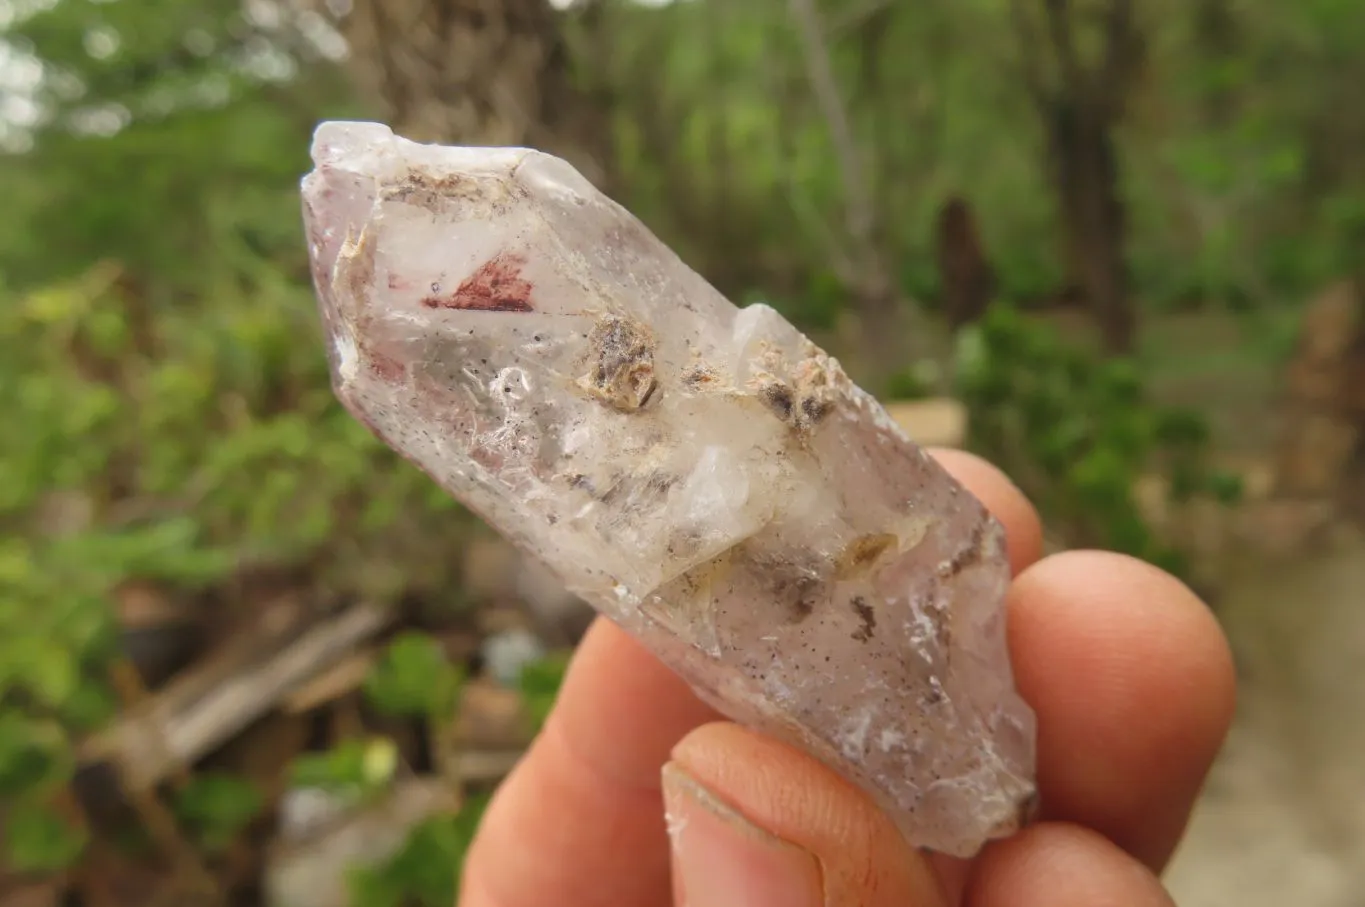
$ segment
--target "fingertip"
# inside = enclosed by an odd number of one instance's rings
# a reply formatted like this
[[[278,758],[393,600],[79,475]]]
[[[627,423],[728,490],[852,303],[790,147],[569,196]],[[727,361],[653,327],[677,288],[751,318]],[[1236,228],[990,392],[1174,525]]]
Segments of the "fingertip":
[[[987,848],[974,865],[964,901],[966,907],[1084,907],[1107,904],[1129,907],[1173,907],[1173,902],[1151,870],[1098,833],[1069,823],[1042,823]]]
[[[1021,574],[1011,591],[1009,632],[1019,688],[1039,716],[1039,780],[1046,817],[1066,819],[1096,828],[1157,870],[1165,864],[1182,833],[1189,812],[1230,725],[1235,702],[1235,675],[1229,644],[1212,613],[1187,586],[1169,574],[1134,558],[1105,552],[1075,551],[1047,558]]]
[[[661,772],[672,857],[674,903],[726,907],[737,904],[746,907],[826,907],[824,874],[816,855],[754,824],[742,813],[694,779],[676,763],[667,763]]]
[[[693,730],[673,750],[673,766],[756,827],[815,856],[824,882],[826,907],[897,907],[909,903],[931,907],[942,903],[941,892],[926,857],[909,847],[893,824],[858,789],[812,757],[745,727],[719,721]]]

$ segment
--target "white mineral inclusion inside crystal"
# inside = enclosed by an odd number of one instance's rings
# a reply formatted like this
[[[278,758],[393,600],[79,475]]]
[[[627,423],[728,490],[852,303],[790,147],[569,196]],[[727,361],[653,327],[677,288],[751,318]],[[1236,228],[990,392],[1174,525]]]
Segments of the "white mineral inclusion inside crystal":
[[[356,377],[359,361],[358,352],[355,340],[349,330],[343,328],[337,331],[332,338],[332,343],[336,358],[336,369],[340,378],[344,382],[352,381]]]
[[[324,123],[314,136],[314,168],[302,186],[309,247],[336,392],[347,408],[381,438],[639,640],[724,714],[802,748],[867,791],[915,844],[962,857],[1021,826],[1034,810],[1034,714],[1016,693],[1006,645],[1003,598],[1010,579],[1001,530],[977,502],[902,434],[877,402],[852,384],[840,366],[767,305],[737,309],[631,216],[559,159],[527,149],[447,148],[414,144],[375,123]]]

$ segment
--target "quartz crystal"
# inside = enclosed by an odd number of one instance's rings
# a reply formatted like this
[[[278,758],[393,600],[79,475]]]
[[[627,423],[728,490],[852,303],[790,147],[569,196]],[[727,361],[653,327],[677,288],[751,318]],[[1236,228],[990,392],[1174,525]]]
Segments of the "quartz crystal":
[[[1003,599],[1010,577],[1001,526],[824,353],[767,304],[736,308],[632,216],[560,159],[534,150],[448,147],[412,143],[379,124],[328,122],[313,137],[314,170],[303,179],[304,214],[334,385],[343,404],[379,437],[637,639],[724,715],[798,746],[868,792],[916,846],[964,857],[1027,822],[1034,807],[1034,714],[1016,693],[1006,643]]]

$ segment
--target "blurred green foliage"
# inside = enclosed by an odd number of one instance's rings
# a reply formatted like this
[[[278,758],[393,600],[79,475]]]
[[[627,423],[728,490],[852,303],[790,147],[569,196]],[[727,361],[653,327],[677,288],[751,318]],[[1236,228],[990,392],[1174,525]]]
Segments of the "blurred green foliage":
[[[53,873],[68,869],[81,855],[87,842],[84,832],[59,811],[29,800],[21,800],[7,809],[5,836],[6,845],[5,852],[6,866],[17,873]]]
[[[369,675],[364,688],[367,699],[379,712],[396,717],[418,717],[449,716],[454,714],[464,677],[462,669],[449,661],[439,643],[429,635],[406,631],[390,643],[380,662]]]
[[[388,737],[376,737],[348,739],[325,751],[306,754],[295,759],[291,767],[291,781],[295,786],[317,788],[342,797],[350,803],[358,805],[385,790],[393,779],[399,765],[399,755],[395,743]]]
[[[1172,502],[1179,505],[1201,497],[1235,504],[1241,492],[1239,478],[1214,469],[1209,460],[1209,431],[1199,411],[1155,405],[1146,393],[1141,368],[1128,358],[1102,359],[1059,336],[1056,330],[1026,317],[1009,305],[999,304],[981,322],[960,334],[956,360],[956,389],[970,411],[971,442],[1005,469],[1056,524],[1067,527],[1069,543],[1129,553],[1182,575],[1189,569],[1182,552],[1152,531],[1134,496],[1139,476],[1170,475]]]
[[[4,865],[22,873],[37,873],[61,870],[79,857],[86,843],[86,832],[64,806],[64,789],[74,767],[64,731],[56,721],[39,719],[11,708],[0,710],[0,801],[6,812],[5,826],[0,833],[0,852]]]
[[[222,772],[201,772],[192,776],[184,787],[175,794],[175,813],[184,828],[193,836],[193,840],[207,853],[214,854],[227,849],[258,816],[264,807],[264,798],[257,786],[248,779]]]
[[[160,310],[124,285],[125,270],[99,264],[73,279],[14,296],[0,310],[0,405],[20,430],[0,432],[0,522],[14,531],[0,542],[0,708],[58,723],[64,746],[110,717],[114,705],[104,675],[120,645],[113,619],[119,589],[127,582],[151,583],[175,596],[207,591],[246,571],[310,565],[315,592],[392,601],[424,586],[434,601],[453,601],[457,564],[437,554],[455,549],[469,523],[450,499],[381,446],[334,402],[315,343],[306,291],[264,266],[217,291],[215,307],[172,305]],[[0,776],[5,773],[6,730],[0,728]],[[393,551],[404,547],[421,560],[394,559]]]
[[[556,699],[570,660],[570,653],[554,653],[530,663],[523,668],[519,680],[519,686],[531,718],[538,727],[543,724],[552,708]]]
[[[464,858],[490,798],[482,794],[466,801],[458,813],[429,819],[415,827],[401,850],[379,866],[359,869],[352,874],[350,886],[355,907],[447,907],[454,903],[459,887]]]
[[[1137,7],[1147,53],[1118,140],[1129,226],[1128,256],[1137,295],[1150,311],[1197,305],[1292,305],[1358,262],[1365,223],[1365,120],[1347,87],[1365,82],[1365,6],[1346,0],[1294,4],[1151,0]],[[617,89],[619,144],[629,205],[706,271],[743,288],[754,281],[782,307],[814,325],[830,320],[828,236],[843,219],[844,190],[828,123],[810,97],[798,44],[783,3],[692,3],[656,10],[618,9],[611,52],[588,66],[600,83]],[[999,279],[1000,296],[1019,302],[1049,299],[1064,277],[1039,120],[1021,77],[1019,38],[1006,0],[906,5],[823,3],[836,70],[882,218],[888,255],[911,296],[932,302],[937,292],[932,242],[935,213],[946,197],[959,191],[974,205]],[[1101,2],[1073,2],[1077,18],[1092,18]]]
[[[358,868],[351,873],[350,886],[355,907],[446,907],[454,901],[463,859],[489,799],[487,794],[466,796],[458,812],[430,817],[414,826],[399,852],[377,865]],[[443,733],[454,717],[463,674],[444,655],[437,640],[424,633],[406,632],[393,639],[368,678],[364,687],[369,704],[391,717],[424,717],[431,720],[432,733]],[[328,751],[304,756],[294,762],[293,782],[300,786],[317,786],[358,803],[385,790],[394,778],[397,761],[392,740],[377,738],[364,741],[345,741]],[[558,691],[567,663],[567,655],[560,653],[531,662],[523,669],[521,687],[530,719],[539,725],[544,719]]]

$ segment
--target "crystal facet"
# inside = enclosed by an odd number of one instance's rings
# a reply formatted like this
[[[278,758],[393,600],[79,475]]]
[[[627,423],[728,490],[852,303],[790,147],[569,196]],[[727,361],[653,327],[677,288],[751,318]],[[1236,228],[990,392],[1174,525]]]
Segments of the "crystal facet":
[[[574,591],[637,638],[722,713],[804,749],[867,791],[916,845],[963,857],[1026,823],[1034,805],[1034,714],[1015,691],[1005,637],[1003,600],[1010,574],[1000,526],[819,349],[766,304],[737,309],[636,220],[559,159],[533,150],[452,148],[409,143],[378,123],[324,123],[314,136],[314,170],[303,180],[305,219],[336,393],[355,416],[498,531],[546,563]]]

